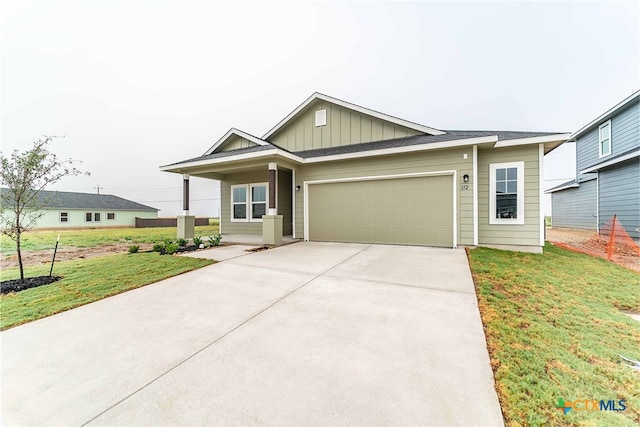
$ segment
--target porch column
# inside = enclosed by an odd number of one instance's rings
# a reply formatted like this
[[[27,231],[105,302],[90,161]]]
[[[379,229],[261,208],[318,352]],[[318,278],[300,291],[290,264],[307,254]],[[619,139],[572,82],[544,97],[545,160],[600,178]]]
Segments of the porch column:
[[[268,208],[268,215],[277,215],[277,179],[277,174],[278,172],[277,167],[277,163],[269,163],[268,167],[269,169],[269,192],[268,201],[269,199]]]
[[[185,174],[183,176],[183,215],[177,216],[177,238],[189,240],[194,238],[195,218],[196,217],[189,215],[189,175]]]
[[[269,163],[268,167],[269,171],[268,200],[268,214],[263,216],[263,245],[278,245],[282,244],[283,228],[283,216],[277,214],[277,174],[278,172],[276,163]]]

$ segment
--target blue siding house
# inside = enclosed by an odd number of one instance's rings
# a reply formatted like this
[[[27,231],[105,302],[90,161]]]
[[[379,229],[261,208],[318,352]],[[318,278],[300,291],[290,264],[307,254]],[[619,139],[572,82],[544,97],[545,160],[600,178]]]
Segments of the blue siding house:
[[[554,226],[559,227],[591,229],[597,231],[615,215],[632,238],[640,239],[640,91],[638,91],[586,125],[572,135],[569,141],[576,141],[576,179],[545,191],[552,194],[552,220]]]

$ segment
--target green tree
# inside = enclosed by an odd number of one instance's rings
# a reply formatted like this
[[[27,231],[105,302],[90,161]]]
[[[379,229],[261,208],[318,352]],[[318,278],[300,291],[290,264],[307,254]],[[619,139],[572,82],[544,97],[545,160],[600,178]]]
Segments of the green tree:
[[[21,281],[25,281],[21,250],[21,235],[35,226],[38,219],[44,214],[43,209],[47,201],[38,194],[48,186],[57,182],[65,176],[74,176],[87,173],[76,169],[72,159],[62,160],[58,159],[57,155],[49,151],[48,146],[55,137],[45,136],[33,143],[33,147],[21,153],[15,150],[7,157],[0,151],[0,181],[4,187],[0,193],[0,231],[16,243]]]

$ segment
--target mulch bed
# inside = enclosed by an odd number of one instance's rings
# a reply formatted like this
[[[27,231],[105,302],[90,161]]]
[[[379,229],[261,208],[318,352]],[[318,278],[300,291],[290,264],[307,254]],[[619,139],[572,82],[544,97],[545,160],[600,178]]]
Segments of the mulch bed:
[[[36,277],[25,278],[23,283],[20,279],[10,280],[0,282],[0,293],[5,294],[13,292],[18,292],[23,290],[37,287],[50,284],[56,281],[61,279],[61,276],[40,276]]]

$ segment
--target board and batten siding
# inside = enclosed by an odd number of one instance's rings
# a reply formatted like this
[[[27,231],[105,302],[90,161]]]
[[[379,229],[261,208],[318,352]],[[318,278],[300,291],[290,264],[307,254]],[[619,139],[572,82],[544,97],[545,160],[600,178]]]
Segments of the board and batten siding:
[[[552,193],[552,221],[553,227],[584,229],[597,231],[597,180],[593,180],[580,183],[580,187],[566,189]]]
[[[83,227],[87,228],[110,227],[135,227],[135,218],[157,218],[157,211],[133,211],[113,210],[91,209],[82,210],[72,209],[57,208],[55,209],[46,209],[44,214],[37,222],[35,228],[70,228]],[[85,222],[85,213],[100,213],[101,221],[97,222]],[[60,212],[68,212],[68,222],[60,222]],[[107,213],[115,213],[115,220],[107,220]]]
[[[291,172],[279,169],[278,172],[278,180],[277,184],[278,188],[277,204],[278,214],[283,216],[283,236],[292,236],[292,189],[291,182],[292,176]]]
[[[600,213],[599,217],[600,229],[612,219],[613,215],[617,215],[617,217],[631,237],[640,238],[640,234],[637,230],[640,226],[640,164],[637,159],[618,165],[614,168],[605,169],[600,171],[598,175],[599,185],[599,205]]]
[[[503,245],[526,246],[540,246],[540,226],[541,222],[540,207],[539,158],[539,145],[532,144],[518,147],[495,149],[478,149],[478,245]],[[508,224],[489,224],[490,170],[490,164],[497,163],[513,162],[524,161],[524,177],[525,181],[524,198],[524,225]]]
[[[256,146],[255,142],[249,141],[249,140],[236,135],[234,135],[226,142],[223,145],[219,151],[223,151],[223,152],[236,150]]]
[[[316,101],[303,110],[295,120],[269,138],[270,142],[285,149],[293,152],[355,144],[413,136],[423,134],[415,130],[382,120],[324,101]],[[315,111],[326,109],[326,125],[315,127]]]
[[[296,233],[295,238],[304,238],[304,181],[312,181],[364,177],[421,173],[425,172],[456,171],[457,215],[457,244],[473,245],[473,192],[474,178],[472,174],[473,150],[471,146],[457,149],[429,151],[372,157],[368,158],[335,161],[318,164],[309,164],[296,171],[296,185],[301,185],[301,190],[296,192]],[[463,174],[470,174],[470,179],[465,190],[461,190],[461,183]],[[467,159],[463,158],[467,153]],[[381,222],[380,226],[385,227]]]
[[[640,147],[640,104],[638,99],[622,110],[617,112],[611,119],[611,155],[601,158],[599,156],[599,126],[608,120],[604,120],[598,124],[590,131],[576,140],[576,157],[577,171],[576,176],[579,176],[579,171],[584,169],[590,167],[633,149]]]

